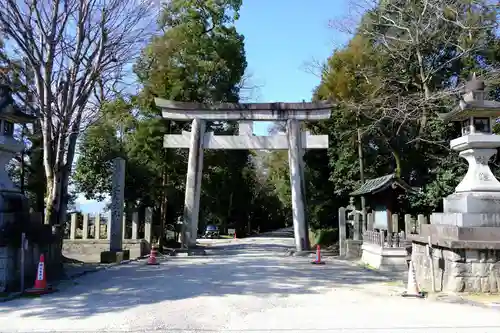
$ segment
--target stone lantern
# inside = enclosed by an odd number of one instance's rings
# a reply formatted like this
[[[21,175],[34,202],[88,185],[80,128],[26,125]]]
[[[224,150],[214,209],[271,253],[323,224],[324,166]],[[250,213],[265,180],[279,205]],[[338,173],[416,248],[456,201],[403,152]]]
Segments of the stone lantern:
[[[488,162],[500,146],[500,136],[492,133],[492,128],[496,118],[500,117],[500,102],[486,100],[485,83],[474,76],[467,83],[458,106],[450,112],[438,115],[445,122],[460,122],[463,134],[450,142],[451,149],[458,151],[460,156],[466,159],[469,165],[467,173],[451,195],[443,199],[443,213],[433,213],[430,217],[430,224],[421,225],[419,235],[412,236],[412,261],[414,265],[416,279],[421,288],[438,291],[453,292],[472,292],[483,293],[498,292],[500,288],[500,249],[500,183],[495,177],[490,169]]]
[[[20,192],[20,190],[15,187],[7,173],[6,167],[15,154],[20,153],[24,148],[24,143],[14,138],[14,124],[24,124],[33,122],[36,118],[35,117],[22,112],[16,105],[13,100],[10,87],[4,84],[0,84],[0,192]]]
[[[500,145],[500,136],[493,134],[492,129],[496,118],[500,117],[500,102],[485,100],[485,85],[483,81],[477,80],[475,76],[467,83],[460,103],[453,111],[439,116],[446,122],[452,121],[460,123],[462,136],[450,141],[450,148],[459,152],[460,156],[466,159],[469,165],[468,171],[463,179],[456,188],[454,193],[444,201],[444,211],[476,213],[491,212],[500,212],[500,203],[496,204],[496,200],[500,199],[500,183],[492,173],[488,164],[491,157],[497,153],[497,149]]]
[[[20,153],[24,147],[24,143],[14,138],[14,125],[27,123],[35,121],[35,117],[25,114],[16,106],[12,97],[11,90],[9,86],[0,83],[0,292],[5,291],[8,285],[14,284],[17,278],[16,272],[18,248],[8,244],[12,241],[12,230],[18,230],[19,227],[24,228],[31,223],[29,213],[29,205],[28,200],[24,194],[14,185],[7,172],[6,167],[15,154]]]

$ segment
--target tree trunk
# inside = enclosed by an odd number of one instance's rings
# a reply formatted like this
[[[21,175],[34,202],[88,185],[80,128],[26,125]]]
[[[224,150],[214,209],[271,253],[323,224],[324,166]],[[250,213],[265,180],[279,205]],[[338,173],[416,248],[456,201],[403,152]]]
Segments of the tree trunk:
[[[76,147],[77,137],[77,133],[71,132],[69,139],[69,143],[68,150],[66,154],[66,163],[62,169],[61,182],[61,195],[59,211],[58,210],[59,215],[58,219],[59,223],[63,226],[67,221],[66,220],[67,210],[69,198],[68,192],[69,180],[71,173],[74,158]]]
[[[165,167],[162,174],[162,190],[163,190],[161,199],[160,210],[161,221],[160,222],[160,231],[159,240],[160,250],[162,251],[165,244],[166,233],[165,230],[166,223],[167,217],[167,211],[168,201],[166,187],[167,189],[167,179],[168,177],[166,167]]]

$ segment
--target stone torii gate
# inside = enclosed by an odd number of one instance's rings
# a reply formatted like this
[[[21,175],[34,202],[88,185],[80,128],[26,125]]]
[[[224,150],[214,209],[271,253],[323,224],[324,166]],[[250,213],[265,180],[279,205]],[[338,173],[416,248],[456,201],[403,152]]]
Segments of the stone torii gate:
[[[164,148],[189,148],[188,166],[186,183],[182,241],[185,246],[195,246],[198,228],[199,207],[203,166],[203,149],[280,150],[288,150],[292,201],[292,209],[296,249],[301,252],[308,243],[305,214],[305,191],[303,177],[303,159],[304,149],[328,149],[328,135],[312,135],[308,132],[300,132],[300,121],[316,121],[328,119],[331,113],[332,104],[327,102],[297,103],[224,103],[213,105],[185,102],[177,102],[155,98],[156,105],[161,108],[163,118],[180,121],[192,121],[191,133],[184,131],[180,134],[167,134],[164,138]],[[253,136],[252,121],[286,121],[286,135],[260,136]],[[205,132],[206,121],[239,121],[239,135],[216,135],[212,132]]]

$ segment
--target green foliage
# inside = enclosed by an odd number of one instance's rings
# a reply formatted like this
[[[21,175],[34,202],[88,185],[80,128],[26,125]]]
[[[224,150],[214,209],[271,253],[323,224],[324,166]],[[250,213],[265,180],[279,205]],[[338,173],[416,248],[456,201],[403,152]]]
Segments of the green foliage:
[[[310,243],[312,246],[317,245],[324,246],[328,246],[333,245],[338,242],[338,229],[336,228],[328,228],[324,229],[319,229],[314,231],[313,233],[314,237],[314,241]]]
[[[347,205],[348,193],[360,186],[360,173],[357,146],[357,129],[361,129],[365,180],[395,172],[412,185],[422,189],[422,195],[400,198],[400,209],[410,213],[427,213],[441,208],[442,198],[452,192],[466,171],[466,163],[447,147],[450,140],[460,135],[455,124],[445,125],[434,115],[438,112],[448,112],[457,105],[458,91],[453,94],[455,88],[474,71],[485,75],[493,85],[499,79],[492,76],[499,67],[498,50],[499,39],[494,33],[498,9],[493,6],[468,7],[467,2],[457,2],[459,17],[443,18],[431,10],[422,12],[423,1],[410,6],[406,2],[388,0],[366,14],[358,28],[357,33],[344,48],[335,50],[325,64],[321,81],[314,93],[313,100],[334,99],[337,103],[330,120],[306,125],[312,132],[330,135],[330,143],[327,155],[317,151],[307,153],[309,217],[313,228],[329,225],[336,226],[338,207]],[[494,85],[491,97],[498,98],[498,89]],[[419,35],[419,43],[407,42]],[[429,6],[441,3],[432,0]],[[462,26],[456,22],[468,22]],[[459,49],[468,50],[462,54]]]
[[[126,159],[126,183],[125,198],[128,208],[148,205],[157,209],[162,217],[162,223],[174,223],[182,213],[188,153],[187,149],[163,149],[163,136],[189,130],[189,124],[162,119],[154,103],[154,97],[180,101],[210,102],[237,102],[239,98],[239,88],[246,66],[243,36],[238,33],[233,24],[237,17],[241,1],[235,0],[219,0],[203,1],[173,0],[163,6],[160,24],[165,33],[154,39],[144,50],[134,69],[143,87],[138,94],[129,98],[119,98],[103,106],[101,120],[90,128],[80,142],[80,156],[76,168],[75,180],[78,190],[83,192],[89,199],[102,199],[102,195],[110,190],[110,164],[113,157],[120,156]],[[273,194],[272,188],[260,178],[256,167],[250,160],[251,153],[247,151],[215,151],[205,150],[200,211],[200,231],[209,223],[218,225],[223,232],[228,228],[236,228],[239,235],[259,228],[264,231],[283,226],[285,218],[281,203]],[[207,130],[220,134],[233,134],[236,130],[236,123],[207,123]]]

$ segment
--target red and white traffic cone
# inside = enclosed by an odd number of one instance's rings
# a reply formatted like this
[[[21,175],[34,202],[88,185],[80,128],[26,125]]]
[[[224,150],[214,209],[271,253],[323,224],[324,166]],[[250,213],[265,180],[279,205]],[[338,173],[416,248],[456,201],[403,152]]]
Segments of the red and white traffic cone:
[[[316,250],[316,260],[311,262],[311,264],[317,264],[322,265],[326,263],[322,261],[321,260],[321,254],[320,245],[317,245]]]
[[[159,262],[157,260],[157,249],[154,245],[151,249],[150,255],[147,262],[147,265],[159,265]]]
[[[34,284],[33,288],[28,289],[24,291],[24,293],[32,295],[41,295],[50,293],[55,291],[56,290],[47,285],[46,276],[45,265],[44,254],[41,254],[40,257],[38,266],[37,271],[37,275]]]

